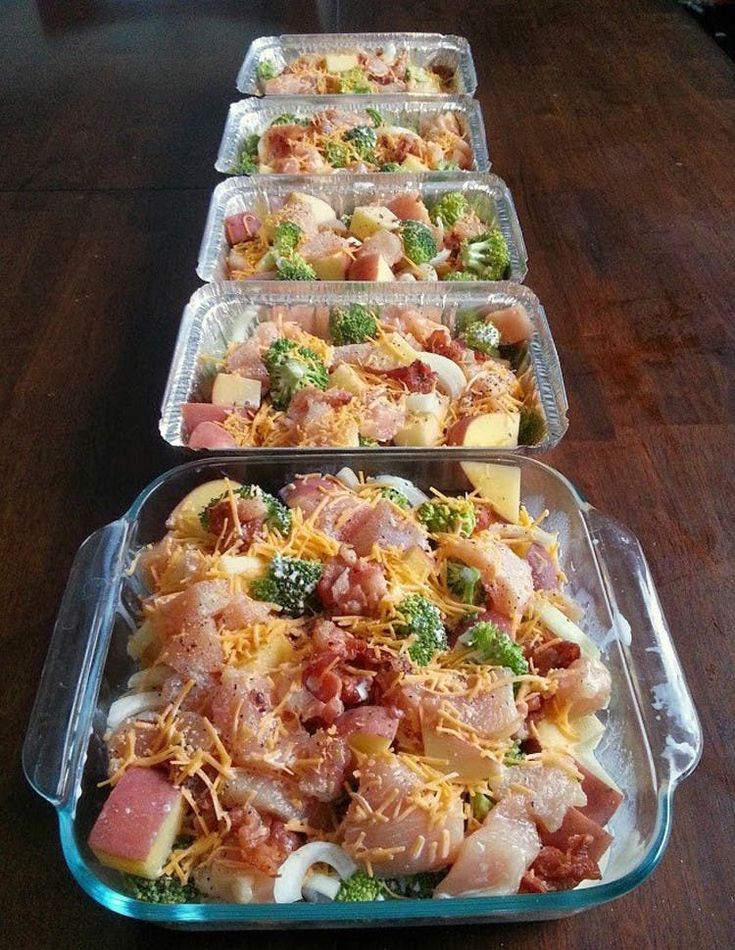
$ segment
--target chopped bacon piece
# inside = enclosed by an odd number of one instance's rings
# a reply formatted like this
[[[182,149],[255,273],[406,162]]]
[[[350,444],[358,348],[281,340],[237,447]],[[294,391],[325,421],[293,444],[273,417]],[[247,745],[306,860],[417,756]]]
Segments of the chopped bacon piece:
[[[232,499],[226,497],[207,507],[207,523],[209,532],[223,539],[223,544],[225,548],[237,540],[249,545],[255,538],[263,536],[267,507],[260,497],[246,498],[236,497]],[[236,511],[237,521],[233,515],[233,505]]]
[[[243,862],[271,877],[276,876],[278,869],[288,855],[300,845],[301,840],[298,835],[287,830],[284,823],[278,819],[268,815],[262,816],[250,805],[236,807],[229,813],[240,849]]]
[[[468,347],[459,339],[452,340],[447,328],[442,329],[434,331],[426,341],[424,345],[426,350],[446,357],[460,364],[465,359],[469,351]]]
[[[570,838],[566,852],[551,846],[543,846],[540,852],[521,882],[520,892],[543,892],[574,889],[582,880],[599,880],[601,876],[600,869],[589,853],[590,842],[587,836],[579,835]]]
[[[260,228],[262,223],[258,216],[249,212],[240,212],[226,217],[224,222],[227,238],[231,247],[249,240],[256,235]]]
[[[568,667],[581,656],[579,644],[556,638],[543,643],[537,644],[527,653],[527,657],[533,664],[539,674],[545,676],[551,669],[563,669]]]
[[[585,809],[580,807],[571,807],[567,811],[562,824],[559,829],[554,832],[541,831],[541,838],[544,845],[551,846],[566,851],[571,841],[578,836],[587,839],[589,857],[597,863],[609,847],[613,839],[611,835],[599,824],[585,815]]]
[[[418,359],[406,367],[401,367],[394,369],[381,371],[381,375],[399,381],[408,391],[418,393],[429,393],[434,390],[438,378],[436,373],[425,363]]]

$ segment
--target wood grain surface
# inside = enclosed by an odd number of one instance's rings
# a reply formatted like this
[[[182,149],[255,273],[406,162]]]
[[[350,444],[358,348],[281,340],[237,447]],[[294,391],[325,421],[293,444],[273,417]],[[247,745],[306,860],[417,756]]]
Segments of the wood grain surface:
[[[157,436],[158,410],[182,308],[197,284],[194,268],[210,192],[219,179],[212,167],[244,48],[258,35],[323,30],[433,30],[467,35],[473,47],[494,169],[512,188],[530,254],[529,283],[545,303],[565,371],[572,425],[562,445],[548,457],[602,510],[630,527],[644,544],[702,721],[706,751],[697,772],[676,793],[672,840],[655,874],[626,898],[571,919],[543,924],[437,928],[422,931],[186,936],[185,946],[400,948],[415,939],[432,948],[725,948],[735,946],[733,729],[735,453],[733,382],[735,365],[735,76],[732,63],[674,0],[507,0],[435,2],[127,2],[120,0],[6,1],[0,8],[0,338],[4,371],[0,374],[2,679],[0,735],[6,765],[0,777],[1,945],[8,948],[181,947],[181,936],[120,918],[96,906],[74,883],[62,860],[54,811],[27,787],[19,765],[20,747],[58,604],[75,550],[88,533],[122,513],[142,486],[181,458]]]

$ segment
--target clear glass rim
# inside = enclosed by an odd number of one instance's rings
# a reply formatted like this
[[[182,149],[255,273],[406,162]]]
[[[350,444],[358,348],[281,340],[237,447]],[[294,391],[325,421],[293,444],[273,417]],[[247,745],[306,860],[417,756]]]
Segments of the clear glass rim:
[[[464,919],[468,922],[489,922],[498,917],[522,920],[527,914],[536,919],[557,917],[579,912],[618,898],[636,888],[655,870],[665,850],[670,835],[673,788],[665,787],[659,791],[656,830],[651,844],[637,866],[621,878],[579,889],[538,894],[519,894],[504,896],[420,900],[416,899],[364,903],[312,903],[276,904],[272,903],[230,904],[211,903],[172,905],[147,904],[112,889],[91,872],[77,846],[73,831],[72,807],[59,809],[60,835],[65,859],[74,878],[86,893],[104,907],[124,916],[168,925],[226,924],[276,928],[295,922],[315,925],[362,926],[387,922],[435,923],[439,920]]]

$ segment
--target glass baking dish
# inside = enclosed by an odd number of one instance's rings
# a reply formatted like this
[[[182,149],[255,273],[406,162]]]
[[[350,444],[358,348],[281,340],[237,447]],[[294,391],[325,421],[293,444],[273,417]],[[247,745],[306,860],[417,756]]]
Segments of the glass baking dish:
[[[409,284],[350,285],[343,283],[297,283],[285,290],[281,282],[230,282],[208,284],[195,292],[184,310],[161,409],[159,429],[163,438],[173,446],[187,445],[181,407],[183,402],[196,401],[202,387],[205,370],[201,357],[223,357],[228,342],[247,339],[261,319],[267,319],[273,305],[343,306],[347,303],[360,303],[370,307],[395,306],[430,306],[440,308],[442,321],[452,330],[457,313],[464,308],[500,309],[518,304],[524,307],[534,327],[533,336],[516,372],[524,390],[527,405],[535,405],[544,417],[545,434],[541,442],[527,448],[533,451],[546,451],[558,444],[568,427],[567,412],[568,404],[559,360],[544,309],[538,299],[527,287],[498,281],[490,290],[478,290],[475,284],[432,283],[426,291],[417,291]],[[251,448],[235,450],[240,454],[259,454],[268,450],[279,454],[293,452],[293,448]],[[300,452],[325,455],[325,449],[301,448]],[[443,445],[438,451],[456,454],[457,447]],[[437,449],[414,449],[420,455]],[[402,450],[390,447],[382,451],[396,452]],[[372,448],[362,448],[363,453],[373,452]]]
[[[485,172],[491,169],[481,108],[477,101],[468,96],[418,96],[409,97],[373,95],[375,96],[338,96],[281,96],[241,100],[230,105],[215,167],[217,171],[227,174],[238,174],[231,170],[239,158],[246,136],[254,134],[262,135],[275,118],[285,113],[309,120],[317,112],[330,108],[346,111],[361,112],[368,106],[377,109],[383,117],[386,125],[415,128],[424,117],[449,112],[456,116],[464,135],[472,147],[474,171]],[[454,173],[434,171],[434,175],[445,176]],[[341,174],[352,174],[348,171]]]
[[[126,514],[89,537],[77,554],[58,616],[23,749],[23,765],[30,784],[57,808],[63,850],[70,870],[82,888],[103,906],[128,916],[186,929],[242,929],[292,927],[353,927],[555,919],[594,907],[634,889],[654,870],[664,852],[671,829],[673,794],[679,782],[695,768],[701,753],[700,726],[643,552],[634,536],[591,506],[564,476],[535,459],[497,454],[495,462],[521,467],[523,500],[533,515],[549,508],[548,529],[558,531],[570,592],[586,609],[584,628],[600,648],[614,685],[597,758],[626,794],[610,825],[615,838],[602,879],[572,891],[443,900],[402,900],[366,903],[157,905],[139,902],[119,890],[116,873],[99,865],[87,846],[87,836],[106,794],[96,786],[105,775],[104,729],[110,702],[123,691],[133,666],[125,650],[142,585],[130,567],[140,547],[161,537],[165,520],[176,503],[197,484],[225,475],[275,492],[295,475],[315,468],[300,457],[263,456],[253,460],[217,458],[191,462],[162,475],[142,492]],[[366,475],[388,471],[449,493],[467,488],[459,463],[440,457],[417,459],[378,455],[358,461]],[[319,463],[321,472],[335,472],[350,460],[344,457]]]
[[[197,266],[197,274],[205,282],[228,279],[226,260],[229,248],[225,233],[224,218],[239,212],[253,211],[261,217],[271,211],[274,202],[282,201],[293,191],[308,193],[322,199],[333,207],[337,217],[353,211],[356,206],[390,200],[399,193],[418,191],[423,199],[433,202],[448,192],[462,192],[483,220],[500,228],[508,244],[511,259],[510,280],[523,281],[527,271],[527,252],[510,190],[504,181],[495,175],[479,173],[457,173],[438,175],[431,172],[417,173],[381,173],[345,176],[337,175],[278,175],[229,178],[216,186],[211,199]]]
[[[388,33],[292,34],[257,38],[249,47],[237,78],[237,89],[244,94],[259,96],[264,94],[256,74],[258,64],[266,59],[281,69],[304,53],[322,54],[360,48],[370,51],[383,48],[387,43],[393,43],[400,49],[407,49],[414,64],[424,67],[434,64],[451,67],[454,71],[453,93],[475,94],[477,78],[469,42],[463,37],[433,33],[392,32]]]

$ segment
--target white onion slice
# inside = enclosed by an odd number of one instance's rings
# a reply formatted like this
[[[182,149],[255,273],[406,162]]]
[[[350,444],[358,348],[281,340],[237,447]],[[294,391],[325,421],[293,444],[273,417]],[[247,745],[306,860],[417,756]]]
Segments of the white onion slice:
[[[391,487],[402,493],[414,507],[424,502],[429,500],[427,495],[417,488],[415,484],[408,480],[401,477],[385,474],[387,475],[379,475],[366,479],[370,483]]]
[[[171,675],[172,669],[164,664],[157,664],[157,665],[140,670],[130,676],[127,686],[129,690],[144,691],[150,691],[161,686],[166,679]]]
[[[354,874],[358,867],[351,857],[340,847],[328,842],[314,841],[306,844],[290,854],[280,867],[274,887],[274,899],[276,903],[292,903],[302,900],[302,890],[308,870],[315,864],[327,864],[337,872],[342,880],[346,880]]]
[[[397,48],[395,42],[387,42],[383,48],[382,53],[382,57],[385,64],[389,66],[394,63],[397,55]]]
[[[429,260],[429,264],[434,266],[439,263],[443,263],[445,261],[449,258],[451,253],[450,249],[444,249],[436,255],[436,256]]]
[[[163,707],[163,702],[160,693],[151,691],[124,696],[112,703],[108,713],[107,726],[108,730],[115,730],[127,719],[133,716],[137,716],[146,711],[159,709]]]
[[[333,901],[336,897],[341,885],[341,881],[339,878],[319,872],[315,872],[309,876],[307,883],[303,884],[302,893],[305,899],[311,902],[315,902],[325,898]]]
[[[360,483],[358,478],[354,471],[348,467],[343,467],[340,471],[336,473],[335,477],[347,487],[353,490],[358,488]]]
[[[429,393],[411,393],[406,399],[406,407],[410,412],[423,414],[438,415],[441,410],[441,402],[434,391]]]

